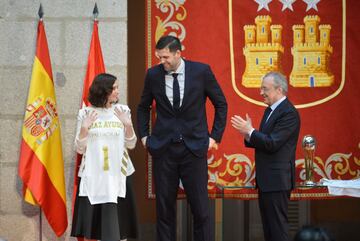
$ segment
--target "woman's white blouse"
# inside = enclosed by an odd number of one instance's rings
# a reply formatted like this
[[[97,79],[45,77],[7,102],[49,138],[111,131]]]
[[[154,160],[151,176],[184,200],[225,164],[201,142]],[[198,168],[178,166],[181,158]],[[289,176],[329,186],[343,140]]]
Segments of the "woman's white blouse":
[[[135,134],[130,138],[125,138],[125,129],[123,123],[115,116],[114,107],[127,111],[130,116],[130,109],[125,105],[116,104],[109,108],[104,108],[86,107],[79,110],[75,143],[75,147],[78,153],[83,154],[82,161],[80,166],[78,175],[81,179],[79,189],[79,196],[87,196],[92,204],[106,203],[108,202],[117,203],[117,197],[125,197],[126,193],[126,177],[132,174],[135,170],[127,152],[127,148],[131,149],[134,148],[137,140]],[[98,114],[97,120],[90,126],[87,137],[80,140],[79,135],[83,119],[92,111],[96,111]]]

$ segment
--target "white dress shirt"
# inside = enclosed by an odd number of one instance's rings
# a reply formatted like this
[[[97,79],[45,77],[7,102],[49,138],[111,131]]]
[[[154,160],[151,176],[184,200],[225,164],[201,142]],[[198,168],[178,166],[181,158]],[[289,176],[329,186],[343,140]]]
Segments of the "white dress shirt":
[[[181,61],[179,66],[176,71],[172,71],[168,72],[165,76],[165,80],[166,94],[171,104],[173,105],[173,81],[174,79],[172,75],[173,73],[177,73],[178,74],[177,78],[179,83],[180,93],[180,107],[182,104],[184,94],[185,84],[185,63],[183,59],[179,60]]]

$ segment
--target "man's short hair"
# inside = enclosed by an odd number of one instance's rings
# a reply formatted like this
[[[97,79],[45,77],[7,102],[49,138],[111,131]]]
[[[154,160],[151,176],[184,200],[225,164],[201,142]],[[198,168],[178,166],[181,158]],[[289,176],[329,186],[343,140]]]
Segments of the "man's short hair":
[[[288,90],[288,86],[287,81],[285,76],[279,72],[277,72],[273,71],[266,74],[265,75],[263,78],[264,79],[268,77],[272,77],[274,81],[275,86],[276,88],[281,87],[284,95],[287,95]]]
[[[164,36],[159,39],[156,45],[156,49],[159,50],[167,48],[169,48],[169,51],[172,52],[176,52],[177,50],[181,51],[181,44],[180,40],[176,37],[175,36],[167,35],[168,36]]]

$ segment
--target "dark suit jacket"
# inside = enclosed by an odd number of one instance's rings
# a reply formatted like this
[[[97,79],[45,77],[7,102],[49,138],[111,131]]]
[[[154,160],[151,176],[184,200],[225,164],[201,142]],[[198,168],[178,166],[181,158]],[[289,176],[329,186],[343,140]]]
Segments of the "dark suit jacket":
[[[259,131],[254,130],[248,143],[245,139],[246,146],[255,148],[256,185],[263,192],[290,190],[294,188],[295,184],[295,155],[300,126],[300,118],[297,111],[287,98],[273,111],[273,112],[267,122],[263,120],[259,129]]]
[[[148,69],[145,79],[144,87],[140,102],[137,110],[138,126],[138,130],[140,137],[148,136],[147,141],[147,146],[149,151],[153,156],[161,153],[172,140],[174,133],[181,133],[186,146],[195,154],[199,156],[206,155],[210,136],[218,142],[220,142],[226,125],[227,107],[226,99],[209,66],[201,63],[184,60],[185,62],[185,89],[182,104],[178,112],[175,112],[165,92],[165,71],[162,65],[158,65]],[[206,114],[206,104],[207,96],[215,107],[215,115],[211,131],[209,134]],[[149,128],[150,118],[150,110],[154,99],[155,101],[156,119],[150,134]]]

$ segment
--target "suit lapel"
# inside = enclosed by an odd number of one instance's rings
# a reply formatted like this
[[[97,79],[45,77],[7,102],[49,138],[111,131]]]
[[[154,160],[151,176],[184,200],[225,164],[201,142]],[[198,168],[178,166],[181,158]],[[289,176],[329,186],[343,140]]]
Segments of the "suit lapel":
[[[265,110],[261,121],[259,130],[261,131],[263,128],[264,127],[267,116],[266,111],[269,107],[268,106]]]
[[[162,98],[164,101],[166,106],[172,111],[173,111],[173,109],[172,105],[169,100],[166,94],[165,76],[166,72],[161,64],[159,66],[160,69],[159,78],[156,78],[160,80],[159,84],[160,86],[161,94]]]
[[[280,103],[277,107],[271,114],[267,122],[266,123],[264,119],[264,123],[261,124],[263,124],[261,129],[267,129],[267,127],[272,126],[272,123],[276,120],[277,120],[280,113],[282,113],[285,108],[287,108],[288,99],[286,98],[285,100]]]

